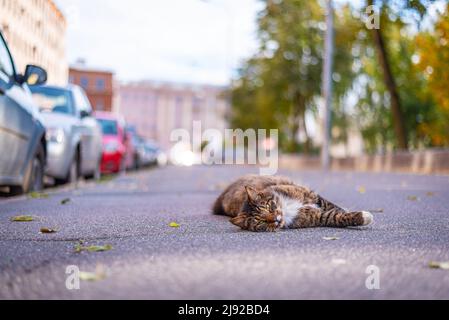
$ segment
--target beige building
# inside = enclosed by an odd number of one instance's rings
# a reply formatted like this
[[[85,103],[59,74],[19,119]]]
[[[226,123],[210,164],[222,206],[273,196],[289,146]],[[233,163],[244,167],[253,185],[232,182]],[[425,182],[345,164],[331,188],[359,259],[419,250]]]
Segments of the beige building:
[[[116,109],[115,111],[123,115],[128,124],[135,126],[139,134],[148,139],[154,140],[163,147],[167,149],[170,145],[170,134],[175,129],[182,128],[192,132],[193,121],[201,121],[201,129],[217,129],[222,132],[227,126],[225,116],[229,105],[224,96],[224,87],[205,85],[183,84],[146,81],[142,82],[123,83],[118,87]]]
[[[0,0],[0,28],[6,40],[14,58],[18,73],[23,73],[27,64],[36,64],[46,69],[48,73],[48,84],[64,85],[68,83],[68,66],[65,49],[66,43],[66,21],[63,15],[52,0]]]

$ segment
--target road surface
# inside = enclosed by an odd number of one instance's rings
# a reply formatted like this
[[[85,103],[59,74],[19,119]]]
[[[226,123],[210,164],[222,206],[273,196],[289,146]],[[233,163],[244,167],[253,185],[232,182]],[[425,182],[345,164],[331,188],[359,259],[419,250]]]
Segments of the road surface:
[[[322,228],[258,234],[242,231],[230,224],[226,218],[211,215],[210,206],[227,183],[244,174],[258,172],[253,168],[232,166],[220,167],[163,168],[128,174],[108,182],[84,184],[80,187],[50,191],[48,199],[32,199],[25,197],[0,200],[0,299],[297,299],[449,299],[449,270],[428,268],[429,261],[449,261],[449,177],[388,174],[301,172],[281,172],[298,182],[310,186],[327,198],[349,209],[383,211],[374,213],[375,223],[367,228],[337,229]],[[68,290],[66,286],[66,267],[75,265],[83,272],[99,271],[97,281],[80,281],[80,290]],[[112,244],[112,250],[101,252],[74,252],[81,239],[84,246]],[[379,273],[379,289],[367,289],[366,282],[370,274]],[[28,215],[37,217],[34,222],[10,222],[11,216]],[[58,228],[56,234],[39,234],[40,227]],[[59,202],[67,197],[72,201],[64,205]],[[179,224],[179,228],[169,227],[172,222]],[[370,278],[368,283],[376,287],[374,279]],[[338,240],[324,240],[334,236]]]

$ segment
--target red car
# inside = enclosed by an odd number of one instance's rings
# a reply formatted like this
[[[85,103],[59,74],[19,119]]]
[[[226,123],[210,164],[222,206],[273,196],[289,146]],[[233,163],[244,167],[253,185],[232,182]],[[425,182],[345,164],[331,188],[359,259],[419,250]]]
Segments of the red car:
[[[125,131],[125,125],[123,119],[114,114],[106,112],[96,112],[95,117],[102,127],[103,137],[103,149],[101,165],[101,173],[117,173],[126,168],[127,154],[127,135]]]

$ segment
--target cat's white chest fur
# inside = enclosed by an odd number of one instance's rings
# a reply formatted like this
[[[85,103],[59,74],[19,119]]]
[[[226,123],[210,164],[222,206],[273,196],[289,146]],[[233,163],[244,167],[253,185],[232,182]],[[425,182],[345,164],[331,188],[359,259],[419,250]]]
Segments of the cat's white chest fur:
[[[290,226],[298,215],[299,210],[304,206],[303,203],[295,199],[281,195],[278,195],[280,199],[283,214],[283,218],[285,223],[285,227],[286,227]]]

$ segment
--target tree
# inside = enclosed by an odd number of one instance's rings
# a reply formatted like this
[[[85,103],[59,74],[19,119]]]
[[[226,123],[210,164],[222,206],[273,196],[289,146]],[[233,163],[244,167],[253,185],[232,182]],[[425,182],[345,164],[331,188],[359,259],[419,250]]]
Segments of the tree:
[[[420,132],[429,138],[432,145],[440,147],[449,146],[449,71],[449,3],[444,13],[440,15],[432,31],[419,34],[416,39],[416,43],[418,50],[419,61],[418,66],[419,70],[424,74],[427,81],[427,89],[434,102],[436,103],[436,107],[429,120],[421,123],[419,127]]]

